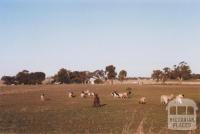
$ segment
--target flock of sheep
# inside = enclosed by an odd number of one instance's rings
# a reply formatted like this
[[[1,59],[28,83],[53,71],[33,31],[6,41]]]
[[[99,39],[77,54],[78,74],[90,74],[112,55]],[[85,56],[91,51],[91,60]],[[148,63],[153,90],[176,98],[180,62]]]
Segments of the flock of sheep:
[[[182,94],[177,95],[176,97],[172,94],[170,95],[162,95],[161,98],[161,103],[167,105],[169,102],[170,101],[175,99],[177,103],[182,104],[182,100],[184,97],[184,95]]]
[[[123,99],[128,98],[129,98],[132,93],[131,91],[126,92],[122,93],[118,93],[117,91],[114,91],[110,94],[115,98],[125,98]],[[141,97],[139,100],[139,104],[146,104],[146,97]]]
[[[178,94],[180,95],[175,96],[172,94],[170,95],[161,95],[161,104],[166,105],[171,101],[171,100],[176,99],[176,102],[180,104],[182,103],[182,98],[184,98],[184,95],[182,94]],[[81,98],[93,97],[94,98],[93,105],[94,107],[98,107],[102,105],[100,103],[100,99],[98,95],[98,94],[94,93],[96,92],[91,92],[88,90],[84,91],[82,91],[80,95]],[[120,93],[119,94],[116,90],[111,93],[111,96],[114,98],[119,98],[123,99],[130,98],[130,97],[132,93],[130,90],[133,90],[130,88],[129,87],[127,92]],[[147,103],[146,98],[147,97],[141,97],[138,102],[140,104],[145,104]],[[73,93],[75,92],[66,92],[68,93],[68,97],[70,98],[74,98],[77,96]],[[41,101],[45,101],[45,94],[43,94],[45,93],[41,94]]]

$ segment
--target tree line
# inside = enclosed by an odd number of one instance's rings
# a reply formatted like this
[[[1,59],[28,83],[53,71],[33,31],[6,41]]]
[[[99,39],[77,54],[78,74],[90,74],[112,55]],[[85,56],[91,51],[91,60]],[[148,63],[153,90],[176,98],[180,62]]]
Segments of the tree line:
[[[44,81],[46,76],[45,73],[41,72],[30,72],[26,70],[24,70],[22,71],[16,74],[18,75],[14,76],[4,76],[0,79],[5,82],[3,83],[9,85],[15,84],[16,85],[20,84],[29,85],[42,84],[42,81]]]
[[[85,71],[71,71],[64,68],[62,68],[53,76],[51,78],[50,84],[57,83],[62,84],[81,83],[86,84],[92,82],[89,80],[94,79],[94,84],[100,84],[105,82],[103,81],[110,80],[112,84],[113,82],[113,80],[118,79],[122,82],[126,79],[127,75],[127,71],[123,70],[120,71],[117,78],[117,76],[116,67],[112,65],[108,65],[110,66],[106,66],[105,70],[97,70],[93,72]],[[26,85],[30,85],[43,84],[41,83],[45,80],[46,76],[44,72],[29,72],[28,70],[24,70],[16,74],[16,76],[4,76],[0,79],[5,83],[3,84],[12,85],[12,84],[17,85],[23,84]]]
[[[117,79],[117,76],[116,67],[112,65],[108,65],[110,66],[106,66],[105,70],[97,70],[93,72],[85,71],[71,71],[63,68],[58,71],[57,74],[52,77],[53,79],[52,83],[56,83],[58,82],[62,84],[79,83],[86,84],[90,83],[91,78],[93,78],[95,84],[101,84],[105,82],[103,81],[110,80],[113,85],[113,80]],[[125,80],[127,76],[127,72],[125,70],[121,70],[119,73],[118,78],[120,81],[124,81]]]
[[[127,79],[127,72],[126,70],[122,70],[118,73],[116,72],[116,68],[114,65],[110,65],[105,67],[105,70],[97,70],[93,72],[87,71],[71,71],[64,68],[61,68],[55,75],[50,78],[51,80],[49,84],[57,83],[62,84],[80,83],[85,84],[91,83],[91,79],[93,79],[95,84],[101,84],[108,80],[113,84],[113,81],[117,79],[118,80],[122,82]],[[192,72],[189,65],[185,62],[181,62],[177,65],[174,65],[172,68],[166,67],[161,70],[153,70],[153,72],[151,76],[152,79],[157,81],[158,82],[165,82],[168,80],[173,80],[178,79],[180,82],[184,80],[193,79],[200,79],[200,74],[192,74]],[[13,84],[18,85],[22,84],[27,85],[31,85],[42,84],[42,83],[46,78],[46,76],[44,72],[29,72],[28,70],[24,70],[16,74],[16,76],[4,76],[0,79],[5,83],[3,84],[11,85]]]
[[[166,67],[165,67],[161,70],[157,69],[159,70],[153,70],[153,72],[151,76],[152,78],[158,82],[160,81],[164,83],[168,80],[179,80],[180,82],[184,80],[195,79],[200,79],[200,74],[192,74],[191,68],[190,67],[187,63],[183,61],[184,62],[180,62],[178,65],[174,65],[172,68]]]

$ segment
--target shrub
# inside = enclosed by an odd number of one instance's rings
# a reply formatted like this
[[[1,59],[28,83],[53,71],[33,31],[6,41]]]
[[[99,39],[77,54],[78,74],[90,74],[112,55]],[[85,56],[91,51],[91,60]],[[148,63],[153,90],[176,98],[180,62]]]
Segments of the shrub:
[[[96,84],[103,84],[103,81],[101,79],[97,79],[93,82]]]

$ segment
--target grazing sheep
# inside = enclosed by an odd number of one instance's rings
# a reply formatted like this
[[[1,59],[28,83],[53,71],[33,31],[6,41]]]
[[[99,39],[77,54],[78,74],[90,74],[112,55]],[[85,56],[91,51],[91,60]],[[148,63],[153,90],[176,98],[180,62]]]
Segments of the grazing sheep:
[[[69,92],[69,95],[68,93],[69,98],[74,98],[75,96],[73,92]]]
[[[93,107],[100,107],[101,106],[100,103],[100,99],[98,95],[99,94],[95,94],[93,103]]]
[[[125,93],[119,93],[119,98],[126,98],[127,96],[127,94]]]
[[[92,92],[91,91],[90,96],[94,97],[96,95],[94,94],[96,93]]]
[[[168,100],[170,101],[174,99],[174,95],[172,93],[169,97],[168,95]]]
[[[119,97],[122,98],[127,98],[131,95],[131,91],[130,91],[123,93],[119,93]]]
[[[45,100],[44,96],[45,97],[44,93],[42,94],[41,95],[40,99],[41,97],[41,101],[45,101]]]
[[[174,96],[172,93],[170,96],[166,95],[162,95],[161,98],[161,103],[166,105],[167,103],[168,105],[169,101],[173,100]]]
[[[182,94],[180,94],[176,96],[176,101],[178,104],[182,104],[182,98],[184,98],[184,95]]]
[[[115,91],[114,91],[110,94],[115,98],[119,98],[120,97],[118,93]]]
[[[87,90],[83,92],[85,93],[85,94],[89,96],[90,96],[90,92],[91,91]]]
[[[86,95],[84,91],[82,91],[80,96],[82,97],[80,98],[86,98]]]
[[[166,95],[162,95],[161,98],[161,103],[164,104],[168,104],[168,96]]]
[[[91,92],[88,90],[82,92],[86,94],[84,95],[87,96],[94,97],[95,95],[95,93],[93,92]]]
[[[93,92],[89,92],[91,91],[87,92],[87,96],[94,97],[95,95],[95,93]]]
[[[131,95],[131,91],[126,92],[122,93],[118,93],[115,91],[114,91],[110,94],[115,98],[127,98]]]
[[[140,97],[139,104],[146,104],[146,97],[142,97],[141,99]]]

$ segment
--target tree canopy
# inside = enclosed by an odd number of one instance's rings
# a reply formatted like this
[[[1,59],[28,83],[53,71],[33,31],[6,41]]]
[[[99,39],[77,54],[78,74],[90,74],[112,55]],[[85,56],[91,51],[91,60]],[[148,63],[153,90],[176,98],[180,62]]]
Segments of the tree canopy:
[[[33,72],[29,73],[29,71],[25,70],[22,71],[16,74],[18,75],[14,76],[4,76],[0,79],[3,80],[5,84],[9,85],[13,84],[17,85],[15,84],[20,84],[29,85],[27,84],[33,85],[38,84],[42,84],[42,81],[46,80],[45,79],[45,73],[41,72]]]
[[[115,71],[116,68],[114,67],[116,66],[110,65],[108,66],[107,66],[105,70],[106,70],[107,78],[107,79],[111,80],[111,81],[113,85],[113,80],[116,78],[117,74]]]
[[[118,78],[121,82],[123,82],[127,76],[127,71],[123,70],[122,69],[119,73]]]
[[[181,62],[177,65],[174,65],[172,69],[171,69],[168,67],[163,68],[163,70],[153,70],[152,76],[150,76],[158,82],[161,80],[164,83],[166,80],[171,79],[178,79],[179,81],[186,80],[194,77],[191,77],[196,75],[192,75],[191,72],[190,66],[185,62],[183,62],[185,61]]]

